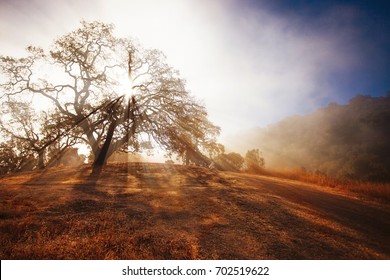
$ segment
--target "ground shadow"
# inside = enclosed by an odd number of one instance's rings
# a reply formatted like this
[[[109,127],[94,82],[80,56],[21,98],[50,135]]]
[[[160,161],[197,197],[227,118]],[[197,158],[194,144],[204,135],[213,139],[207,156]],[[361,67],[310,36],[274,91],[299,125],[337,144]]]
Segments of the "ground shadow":
[[[132,163],[128,164],[112,164],[102,169],[99,174],[92,174],[90,167],[84,167],[76,171],[58,170],[35,179],[16,191],[7,193],[8,205],[17,205],[18,201],[29,198],[30,206],[22,205],[14,211],[14,215],[7,214],[3,206],[0,211],[1,249],[1,258],[54,259],[257,259],[385,259],[390,257],[388,241],[389,225],[385,218],[389,212],[388,208],[379,209],[360,201],[304,186],[295,186],[270,180],[222,173],[204,168],[172,165]]]

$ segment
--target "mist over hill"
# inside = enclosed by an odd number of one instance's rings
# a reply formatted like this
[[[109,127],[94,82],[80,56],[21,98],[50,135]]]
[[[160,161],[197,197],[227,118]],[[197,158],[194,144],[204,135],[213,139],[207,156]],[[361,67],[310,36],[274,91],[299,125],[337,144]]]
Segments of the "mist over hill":
[[[266,167],[273,168],[302,168],[327,174],[339,178],[348,178],[372,181],[390,181],[390,93],[385,97],[373,97],[359,95],[353,98],[345,105],[331,104],[310,114],[302,116],[292,116],[265,128],[258,128],[246,131],[237,138],[232,146],[240,152],[252,147],[260,148],[265,159]]]

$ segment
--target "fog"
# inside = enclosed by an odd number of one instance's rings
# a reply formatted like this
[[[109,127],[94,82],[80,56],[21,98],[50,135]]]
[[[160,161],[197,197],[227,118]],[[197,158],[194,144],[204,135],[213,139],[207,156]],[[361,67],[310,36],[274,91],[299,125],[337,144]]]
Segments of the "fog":
[[[372,181],[390,181],[390,175],[390,132],[390,94],[386,97],[357,96],[350,100],[347,105],[339,105],[334,103],[313,113],[301,116],[297,115],[285,119],[268,127],[248,130],[237,136],[234,141],[230,142],[232,148],[244,154],[246,150],[256,147],[262,151],[267,169],[303,169],[313,172],[318,172],[339,178],[348,178]]]

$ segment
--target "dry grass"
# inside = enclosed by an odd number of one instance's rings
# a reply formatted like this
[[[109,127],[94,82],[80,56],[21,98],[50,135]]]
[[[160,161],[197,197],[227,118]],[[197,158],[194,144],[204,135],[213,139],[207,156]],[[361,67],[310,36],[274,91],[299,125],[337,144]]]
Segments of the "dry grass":
[[[249,170],[249,173],[288,179],[293,180],[310,183],[321,186],[335,188],[344,191],[348,192],[350,194],[355,194],[388,202],[390,201],[390,183],[383,183],[367,182],[355,180],[345,179],[336,179],[321,173],[311,172],[301,169],[273,170],[258,168],[254,170]]]
[[[131,164],[110,164],[98,175],[92,175],[89,165],[74,169],[51,168],[43,172],[28,172],[0,178],[0,259],[7,259],[382,259],[390,258],[389,247],[383,246],[382,241],[388,233],[388,228],[378,230],[376,223],[365,229],[346,219],[336,219],[329,215],[329,209],[306,204],[305,193],[314,194],[320,205],[330,200],[334,205],[352,203],[353,211],[364,211],[366,206],[373,211],[372,216],[377,217],[389,214],[389,209],[382,205],[375,208],[362,202],[356,201],[320,190],[297,186],[297,190],[303,194],[301,200],[289,194],[284,198],[282,183],[274,179],[263,179],[257,176],[218,172],[203,168],[172,165],[135,163]]]

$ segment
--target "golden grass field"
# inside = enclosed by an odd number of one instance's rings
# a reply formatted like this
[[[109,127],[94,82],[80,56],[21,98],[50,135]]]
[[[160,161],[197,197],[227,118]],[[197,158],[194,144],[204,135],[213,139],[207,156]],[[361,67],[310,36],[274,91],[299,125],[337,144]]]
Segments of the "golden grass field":
[[[239,173],[221,172],[199,167],[145,163],[113,163],[106,166],[99,175],[91,174],[91,167],[86,165],[76,168],[51,168],[44,171],[33,171],[0,177],[0,259],[6,259],[390,259],[390,207],[386,201],[368,198],[362,195],[355,195],[338,188],[325,187],[291,180]]]
[[[339,179],[333,178],[324,174],[312,172],[300,169],[273,170],[260,168],[256,168],[253,170],[248,170],[250,173],[255,174],[264,175],[270,177],[282,178],[315,184],[320,186],[336,188],[340,190],[348,193],[351,195],[361,195],[365,197],[369,197],[374,199],[378,199],[384,202],[390,202],[390,183],[383,183],[367,182],[349,179]]]

